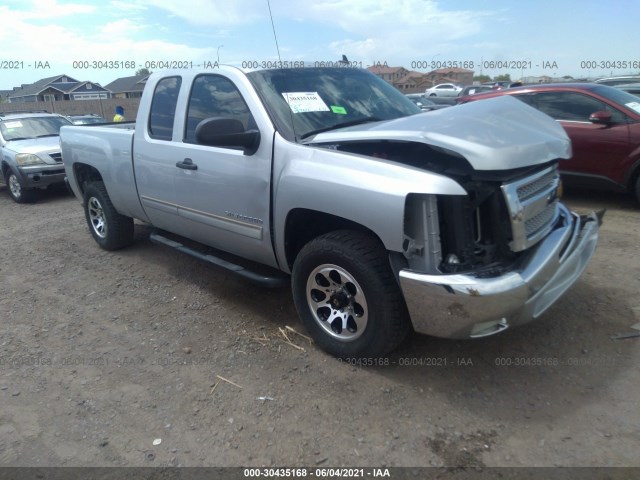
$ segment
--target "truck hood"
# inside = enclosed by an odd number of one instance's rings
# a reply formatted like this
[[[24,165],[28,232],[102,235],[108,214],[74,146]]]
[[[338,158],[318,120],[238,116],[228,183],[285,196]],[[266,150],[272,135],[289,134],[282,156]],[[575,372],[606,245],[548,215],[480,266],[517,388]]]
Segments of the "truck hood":
[[[451,151],[465,158],[475,170],[507,170],[541,164],[557,159],[568,159],[572,156],[571,143],[563,128],[552,118],[516,99],[505,96],[470,103],[396,119],[348,127],[318,134],[311,139],[311,144],[337,144],[355,142],[386,141],[419,142]]]

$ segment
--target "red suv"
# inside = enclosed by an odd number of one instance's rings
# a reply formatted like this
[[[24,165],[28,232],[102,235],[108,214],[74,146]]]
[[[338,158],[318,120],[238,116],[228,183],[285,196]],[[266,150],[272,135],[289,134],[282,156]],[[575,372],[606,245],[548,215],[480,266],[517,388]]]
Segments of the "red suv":
[[[574,83],[570,84],[552,84],[529,86],[483,93],[458,98],[458,104],[505,95],[511,95],[557,120],[564,128],[573,143],[573,157],[569,160],[562,160],[559,165],[566,183],[578,183],[589,186],[616,190],[630,191],[640,202],[640,99],[619,89],[603,85],[587,83]]]

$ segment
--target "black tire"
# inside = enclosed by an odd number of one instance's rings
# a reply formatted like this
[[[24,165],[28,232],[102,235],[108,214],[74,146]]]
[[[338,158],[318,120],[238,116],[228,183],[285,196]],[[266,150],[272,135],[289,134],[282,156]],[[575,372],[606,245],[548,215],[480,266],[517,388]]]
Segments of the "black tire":
[[[370,235],[361,232],[342,230],[323,235],[306,244],[296,258],[292,273],[292,287],[294,300],[299,316],[316,343],[327,352],[340,358],[372,358],[385,355],[397,347],[410,331],[407,309],[398,285],[389,266],[388,254],[381,243]]]
[[[12,170],[8,169],[5,173],[5,183],[10,197],[17,203],[30,203],[35,200],[36,192],[32,189],[25,188],[20,182],[18,178]]]
[[[640,175],[639,173],[635,180],[634,191],[637,202],[640,203]]]
[[[106,250],[116,250],[127,246],[131,244],[133,240],[134,229],[133,218],[119,214],[115,209],[108,195],[103,182],[92,182],[87,185],[84,194],[84,205],[85,217],[91,233],[94,239],[100,247]]]

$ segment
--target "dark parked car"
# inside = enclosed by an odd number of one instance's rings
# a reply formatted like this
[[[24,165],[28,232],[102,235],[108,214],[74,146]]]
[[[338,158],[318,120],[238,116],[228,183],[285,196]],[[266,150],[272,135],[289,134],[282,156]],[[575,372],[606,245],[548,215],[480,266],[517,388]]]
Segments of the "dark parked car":
[[[460,92],[459,97],[461,97],[489,91],[492,91],[492,86],[490,85],[471,85],[464,87],[462,91]]]
[[[406,94],[405,96],[424,111],[430,111],[445,108],[452,105],[444,104],[437,104],[423,94]]]
[[[563,127],[572,141],[573,149],[573,158],[560,162],[560,168],[567,183],[580,183],[595,187],[604,187],[608,189],[625,190],[635,194],[640,202],[640,99],[620,89],[594,83],[550,84],[515,88],[484,93],[459,98],[459,103],[491,98],[502,95],[511,95],[556,119]]]
[[[496,81],[494,82],[486,82],[487,85],[491,86],[492,89],[497,90],[509,88],[512,82],[510,81]]]
[[[104,118],[96,114],[89,114],[87,115],[74,115],[67,117],[76,125],[99,124],[107,123],[108,121]]]

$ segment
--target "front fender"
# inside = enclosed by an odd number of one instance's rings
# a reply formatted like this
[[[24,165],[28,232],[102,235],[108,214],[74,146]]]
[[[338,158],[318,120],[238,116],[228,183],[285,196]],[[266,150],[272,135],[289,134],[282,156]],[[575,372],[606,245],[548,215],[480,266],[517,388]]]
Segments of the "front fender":
[[[318,147],[293,144],[276,135],[274,162],[274,229],[277,254],[281,265],[286,265],[284,243],[285,225],[288,212],[296,208],[302,208],[326,213],[355,222],[366,227],[378,236],[388,251],[402,251],[406,197],[411,193],[449,195],[466,195],[465,190],[455,181],[447,177],[390,161]]]

